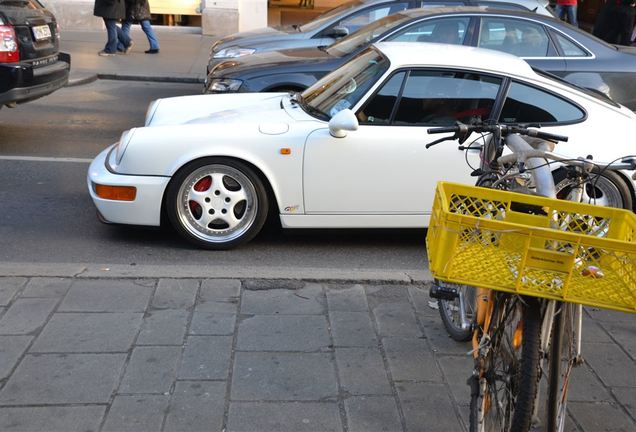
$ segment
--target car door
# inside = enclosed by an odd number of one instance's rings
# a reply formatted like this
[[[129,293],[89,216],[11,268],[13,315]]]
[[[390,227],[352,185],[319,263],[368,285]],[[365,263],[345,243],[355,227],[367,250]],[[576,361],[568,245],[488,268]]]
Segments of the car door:
[[[562,73],[566,68],[566,62],[557,50],[544,25],[537,21],[504,16],[491,15],[493,16],[481,16],[479,27],[474,45],[481,48],[491,49],[508,53],[523,58],[532,66],[554,73]]]
[[[426,133],[428,128],[453,124],[457,121],[469,121],[489,118],[500,84],[500,78],[464,71],[417,69],[396,71],[374,92],[360,103],[355,111],[360,127],[343,138],[332,138],[327,128],[314,131],[306,140],[303,178],[304,182],[305,212],[316,214],[426,214],[430,212],[436,182],[442,180],[473,183],[474,179],[469,175],[472,170],[466,163],[467,156],[473,168],[478,168],[478,151],[461,152],[456,143],[448,142],[426,149],[426,144],[440,137]],[[480,146],[477,141],[472,147]]]

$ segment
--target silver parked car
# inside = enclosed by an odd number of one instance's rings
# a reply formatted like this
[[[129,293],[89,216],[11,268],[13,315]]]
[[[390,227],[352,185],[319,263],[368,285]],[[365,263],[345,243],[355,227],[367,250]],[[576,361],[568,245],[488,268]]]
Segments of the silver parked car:
[[[218,62],[259,52],[296,48],[326,46],[370,23],[391,14],[407,9],[426,7],[476,5],[491,6],[504,9],[531,11],[544,15],[554,16],[547,0],[352,0],[328,11],[307,24],[276,28],[269,27],[252,31],[236,33],[223,38],[214,43],[211,49],[206,75]]]

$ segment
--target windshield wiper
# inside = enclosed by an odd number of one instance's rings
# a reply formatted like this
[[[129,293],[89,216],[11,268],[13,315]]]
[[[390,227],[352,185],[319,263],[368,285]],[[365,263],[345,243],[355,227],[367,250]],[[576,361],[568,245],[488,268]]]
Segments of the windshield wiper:
[[[295,92],[290,95],[290,100],[291,102],[296,104],[301,105],[302,97],[302,96],[299,92]]]
[[[300,91],[291,95],[290,100],[300,106],[303,110],[309,114],[324,120],[328,120],[331,118],[327,114],[320,110],[305,102]]]

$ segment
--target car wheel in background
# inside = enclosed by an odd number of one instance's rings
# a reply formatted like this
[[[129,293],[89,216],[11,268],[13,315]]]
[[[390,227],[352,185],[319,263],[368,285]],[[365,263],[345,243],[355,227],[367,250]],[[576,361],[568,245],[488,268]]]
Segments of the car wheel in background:
[[[180,169],[173,177],[167,188],[166,203],[167,216],[178,233],[189,241],[200,247],[208,249],[228,249],[251,240],[261,229],[266,219],[269,206],[268,196],[262,181],[247,165],[234,160],[223,158],[204,158],[192,162]]]
[[[583,194],[581,202],[596,205],[608,207],[621,208],[632,210],[633,201],[629,188],[618,174],[610,171],[605,171],[599,175],[591,174],[583,186]],[[554,172],[554,176],[557,194],[558,199],[569,199],[568,196],[578,180],[567,178],[565,170],[559,170]]]

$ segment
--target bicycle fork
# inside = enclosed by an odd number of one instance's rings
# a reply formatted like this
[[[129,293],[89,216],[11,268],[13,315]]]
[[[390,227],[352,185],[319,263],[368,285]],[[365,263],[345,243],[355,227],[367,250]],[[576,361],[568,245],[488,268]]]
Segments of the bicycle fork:
[[[563,309],[557,311],[557,302],[553,300],[548,300],[543,318],[541,330],[541,340],[540,353],[542,360],[546,359],[554,323],[554,318],[557,313],[566,313]],[[582,317],[582,304],[575,304],[574,309],[573,331],[576,337],[574,355],[568,359],[568,369],[564,382],[564,386],[567,386],[569,382],[569,376],[573,367],[580,365],[583,361],[581,353]],[[541,391],[536,392],[533,414],[533,422],[535,425],[541,422],[539,415],[540,400]],[[540,376],[544,376],[544,370],[545,366],[542,361],[540,365],[541,371]],[[563,395],[567,395],[567,390]]]

